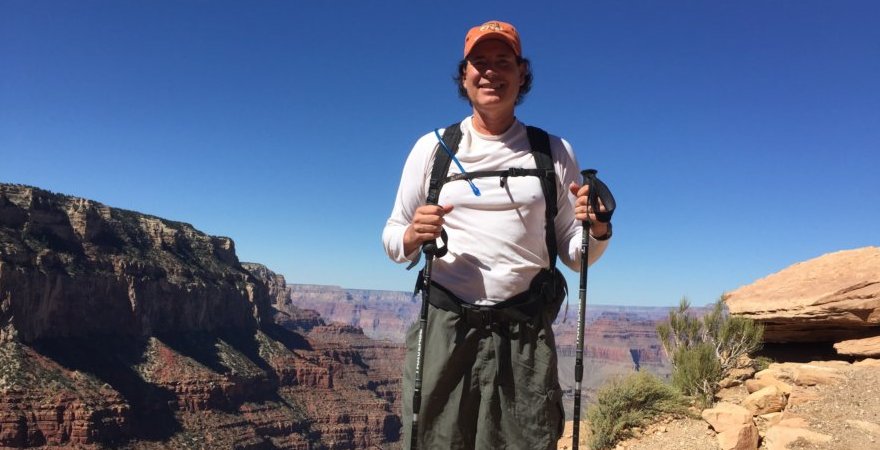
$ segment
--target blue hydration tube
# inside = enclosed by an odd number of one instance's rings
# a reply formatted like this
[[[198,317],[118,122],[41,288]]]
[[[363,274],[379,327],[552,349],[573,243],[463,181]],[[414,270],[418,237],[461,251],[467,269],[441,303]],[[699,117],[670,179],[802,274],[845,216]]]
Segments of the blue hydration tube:
[[[441,137],[437,128],[434,131],[436,137],[443,148],[447,153],[458,168],[461,174],[466,175],[467,173],[455,155],[448,147]],[[479,190],[470,179],[466,179],[476,197],[481,195]]]

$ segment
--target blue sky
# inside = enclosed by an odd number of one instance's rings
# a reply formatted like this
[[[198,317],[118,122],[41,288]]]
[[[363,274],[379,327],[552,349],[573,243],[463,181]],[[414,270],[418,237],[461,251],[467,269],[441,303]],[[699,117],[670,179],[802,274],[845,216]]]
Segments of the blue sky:
[[[797,262],[829,252],[880,244],[880,29],[880,1],[608,1],[566,2],[385,2],[50,1],[0,0],[0,181],[27,184],[191,224],[206,233],[234,238],[240,260],[262,262],[294,283],[334,284],[349,288],[410,290],[416,274],[387,260],[379,237],[392,205],[404,159],[418,136],[470,114],[451,80],[467,28],[493,18],[516,24],[534,69],[534,88],[516,114],[524,122],[540,126],[572,142],[581,165],[597,169],[618,198],[614,240],[604,258],[589,271],[590,303],[670,306],[686,295],[697,305]],[[576,302],[577,274],[568,273],[573,298]]]

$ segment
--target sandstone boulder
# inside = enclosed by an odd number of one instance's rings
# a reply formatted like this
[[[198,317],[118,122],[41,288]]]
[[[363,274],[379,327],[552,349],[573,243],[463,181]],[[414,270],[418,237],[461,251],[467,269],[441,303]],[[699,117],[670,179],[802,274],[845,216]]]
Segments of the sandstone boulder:
[[[719,382],[719,386],[721,389],[740,385],[745,380],[749,379],[755,375],[755,368],[748,366],[746,367],[739,367],[731,370],[727,377],[726,377]]]
[[[744,384],[749,394],[751,394],[769,386],[776,386],[782,394],[789,395],[792,391],[792,385],[778,379],[771,374],[766,373],[758,379],[758,377],[746,380]]]
[[[749,410],[754,415],[761,415],[781,411],[785,408],[786,402],[786,396],[775,384],[761,389],[751,394],[743,401],[742,406]]]
[[[823,255],[817,258],[796,264],[725,295],[724,300],[731,313],[759,321],[765,326],[764,342],[831,342],[875,336],[880,332],[880,247],[866,247]]]
[[[808,364],[804,364],[794,370],[792,380],[796,385],[805,386],[832,384],[845,378],[841,371],[833,368],[817,366]]]
[[[719,445],[722,450],[752,450],[757,448],[759,436],[758,431],[752,420],[752,413],[744,407],[731,403],[719,402],[712,408],[702,411],[701,415],[712,427],[718,433],[717,437]]]
[[[880,356],[880,335],[868,338],[842,341],[834,344],[834,348],[838,354],[852,356],[871,357]]]
[[[843,362],[831,364],[827,364],[820,362],[811,362],[809,363],[775,363],[770,365],[769,368],[757,373],[755,377],[758,381],[767,379],[769,384],[776,384],[768,379],[768,377],[789,382],[794,385],[805,386],[831,384],[846,377],[841,371],[850,364]]]
[[[759,438],[759,434],[757,428],[753,423],[748,423],[739,428],[722,432],[717,435],[718,443],[721,450],[754,450],[758,448]]]
[[[777,425],[770,427],[767,432],[764,439],[764,447],[769,450],[789,450],[789,445],[800,439],[816,445],[820,445],[825,444],[831,441],[832,436],[820,433],[807,429],[803,420],[798,420],[790,421],[784,420]]]
[[[866,367],[876,367],[880,368],[880,359],[869,358],[853,363],[853,366]]]
[[[722,432],[739,428],[745,424],[751,423],[752,418],[752,414],[748,409],[736,404],[724,402],[718,402],[714,407],[701,411],[701,417],[717,432]]]

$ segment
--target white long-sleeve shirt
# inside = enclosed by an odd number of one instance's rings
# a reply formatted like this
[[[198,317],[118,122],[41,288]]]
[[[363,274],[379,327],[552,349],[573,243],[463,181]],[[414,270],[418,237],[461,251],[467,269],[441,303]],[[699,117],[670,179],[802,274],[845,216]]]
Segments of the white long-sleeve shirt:
[[[432,280],[444,286],[463,301],[478,304],[494,304],[527,290],[532,279],[542,268],[550,267],[544,232],[545,202],[539,179],[533,176],[509,177],[503,188],[498,177],[477,178],[473,180],[482,195],[476,196],[465,180],[452,181],[443,186],[439,199],[439,205],[451,205],[455,208],[444,216],[444,228],[448,235],[448,254],[433,261]],[[415,260],[419,250],[404,255],[403,237],[415,214],[417,208],[425,204],[435,151],[439,142],[432,131],[420,138],[413,147],[405,163],[394,207],[383,231],[383,241],[386,252],[392,260],[401,263]],[[466,172],[505,170],[512,167],[535,168],[536,164],[531,152],[525,125],[517,121],[504,134],[496,136],[480,134],[472,128],[472,116],[460,123],[463,136],[456,155]],[[571,182],[582,183],[579,167],[570,145],[564,139],[550,135],[551,154],[558,182],[556,199],[558,210],[555,223],[559,259],[574,271],[580,271],[582,224],[574,218],[574,198],[568,188]],[[608,241],[599,241],[589,237],[589,265],[597,260],[607,247]],[[449,174],[460,173],[452,162]]]

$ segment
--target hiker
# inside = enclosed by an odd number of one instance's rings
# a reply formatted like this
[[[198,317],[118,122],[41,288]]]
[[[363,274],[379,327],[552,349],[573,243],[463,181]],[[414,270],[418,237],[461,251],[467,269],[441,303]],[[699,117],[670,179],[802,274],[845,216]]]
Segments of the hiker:
[[[424,135],[416,142],[405,163],[394,205],[382,236],[388,257],[399,263],[419,261],[423,244],[433,241],[444,250],[433,260],[429,286],[419,277],[423,298],[428,300],[423,356],[419,351],[419,322],[408,331],[403,390],[404,447],[411,447],[413,412],[417,413],[418,432],[412,446],[427,449],[555,449],[564,424],[562,396],[558,380],[555,341],[551,326],[565,298],[565,280],[555,267],[557,256],[570,270],[581,270],[582,221],[591,220],[588,256],[591,264],[602,255],[611,236],[611,224],[598,221],[588,202],[588,186],[581,186],[579,166],[568,142],[527,127],[516,119],[515,108],[531,88],[532,76],[529,61],[523,57],[519,34],[511,24],[493,20],[470,29],[465,38],[463,58],[458,65],[458,94],[470,103],[473,114],[456,124]],[[430,193],[437,158],[444,158],[451,179]],[[415,412],[411,401],[418,356],[423,358],[420,374],[420,407]],[[541,171],[539,154],[548,154],[549,171]]]

